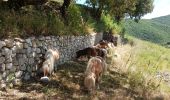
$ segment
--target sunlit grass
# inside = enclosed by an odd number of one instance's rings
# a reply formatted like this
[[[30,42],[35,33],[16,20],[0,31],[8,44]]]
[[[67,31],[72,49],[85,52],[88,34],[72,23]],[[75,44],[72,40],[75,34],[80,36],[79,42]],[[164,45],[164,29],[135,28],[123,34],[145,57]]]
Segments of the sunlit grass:
[[[159,78],[156,78],[157,73],[160,72],[170,72],[170,49],[164,47],[150,42],[140,40],[130,36],[128,36],[129,39],[134,41],[135,45],[136,44],[133,48],[132,52],[132,56],[130,59],[130,64],[128,64],[129,69],[127,72],[129,73],[130,71],[130,79],[136,80],[132,82],[134,83],[138,83],[138,82],[143,84],[147,84],[146,87],[147,87],[159,90],[159,91],[164,92],[162,91],[170,92],[170,88],[167,83],[165,83],[163,79]],[[145,78],[141,81],[142,80],[138,80],[139,77],[140,79]],[[136,75],[134,74],[137,73]],[[137,77],[138,75],[138,79]]]

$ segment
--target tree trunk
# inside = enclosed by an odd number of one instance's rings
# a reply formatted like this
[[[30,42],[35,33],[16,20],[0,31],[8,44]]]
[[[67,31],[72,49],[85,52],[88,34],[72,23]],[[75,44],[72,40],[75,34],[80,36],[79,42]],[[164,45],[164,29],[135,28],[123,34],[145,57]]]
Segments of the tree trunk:
[[[64,2],[60,9],[61,14],[64,19],[66,19],[66,11],[69,6],[71,2],[71,0],[64,0]]]

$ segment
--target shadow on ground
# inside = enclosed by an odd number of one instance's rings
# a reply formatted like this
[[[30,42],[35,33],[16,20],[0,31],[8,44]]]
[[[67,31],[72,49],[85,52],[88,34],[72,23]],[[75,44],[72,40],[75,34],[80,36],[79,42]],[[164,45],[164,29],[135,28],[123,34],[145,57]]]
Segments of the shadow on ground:
[[[17,91],[18,95],[23,93],[23,95],[17,96],[8,96],[8,100],[10,98],[24,100],[40,99],[51,100],[71,99],[78,100],[82,99],[83,100],[142,100],[146,99],[144,98],[138,93],[127,87],[126,88],[127,78],[128,78],[126,74],[117,72],[116,71],[108,70],[108,73],[102,77],[102,81],[100,85],[100,89],[96,89],[94,93],[92,94],[87,93],[83,85],[84,76],[84,72],[86,68],[86,62],[79,62],[71,61],[58,66],[58,69],[56,73],[52,76],[50,81],[48,84],[42,83],[41,83],[38,78],[28,82],[23,82],[20,86],[16,86],[14,89],[19,91]],[[164,100],[162,99],[153,99],[156,100]]]

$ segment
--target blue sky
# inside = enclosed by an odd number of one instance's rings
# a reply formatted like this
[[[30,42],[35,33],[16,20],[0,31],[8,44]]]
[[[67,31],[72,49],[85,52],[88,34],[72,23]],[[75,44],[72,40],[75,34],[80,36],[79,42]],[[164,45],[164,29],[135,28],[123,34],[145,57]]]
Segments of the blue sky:
[[[148,14],[143,17],[145,19],[149,19],[162,16],[169,15],[170,13],[170,0],[154,0],[154,8],[153,12]],[[85,1],[86,0],[77,0],[77,2],[83,4]]]

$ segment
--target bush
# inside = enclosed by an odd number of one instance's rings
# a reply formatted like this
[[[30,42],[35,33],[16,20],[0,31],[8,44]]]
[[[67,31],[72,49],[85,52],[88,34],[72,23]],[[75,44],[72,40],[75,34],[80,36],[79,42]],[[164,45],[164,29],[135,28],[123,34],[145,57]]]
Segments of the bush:
[[[108,14],[102,14],[101,19],[101,21],[103,25],[105,31],[109,31],[113,34],[119,34],[122,30],[122,29],[121,25],[117,24],[115,20]]]
[[[84,34],[85,30],[84,29],[83,19],[81,15],[80,8],[78,6],[74,5],[70,5],[68,9],[68,17],[67,15],[68,21],[68,32],[74,33],[72,34],[75,35],[79,35]]]
[[[43,10],[40,8],[36,8],[33,6],[28,6],[24,7],[18,11],[8,10],[10,9],[6,10],[1,8],[0,11],[0,38],[5,38],[9,36],[12,37],[25,37],[35,35],[33,36],[46,35],[83,35],[87,33],[87,28],[86,24],[83,23],[80,10],[76,5],[70,5],[69,9],[68,7],[67,23],[65,23],[66,21],[62,18],[61,18],[60,14],[50,10]]]

